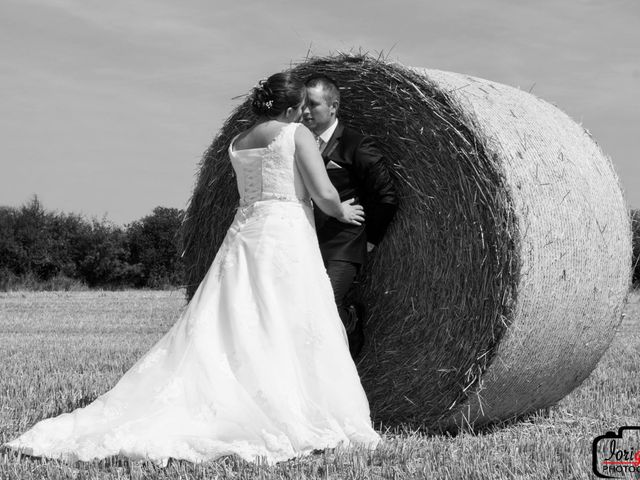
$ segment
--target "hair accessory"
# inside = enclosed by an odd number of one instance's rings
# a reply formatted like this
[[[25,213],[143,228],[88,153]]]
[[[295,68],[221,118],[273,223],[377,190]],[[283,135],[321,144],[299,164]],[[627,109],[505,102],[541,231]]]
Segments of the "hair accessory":
[[[260,90],[264,90],[267,83],[267,79],[265,78],[259,80],[254,88]]]

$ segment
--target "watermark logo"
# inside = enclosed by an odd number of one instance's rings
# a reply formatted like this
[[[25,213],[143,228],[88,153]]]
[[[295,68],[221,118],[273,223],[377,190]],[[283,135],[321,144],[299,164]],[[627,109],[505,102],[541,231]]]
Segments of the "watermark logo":
[[[593,473],[600,478],[635,478],[640,479],[640,426],[623,426],[618,429],[618,433],[608,432],[594,439],[592,447],[592,454],[593,458],[592,462]]]

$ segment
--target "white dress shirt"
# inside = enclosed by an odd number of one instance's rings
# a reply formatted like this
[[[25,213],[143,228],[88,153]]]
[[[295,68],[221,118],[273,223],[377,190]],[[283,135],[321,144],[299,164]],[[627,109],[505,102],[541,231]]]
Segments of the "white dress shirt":
[[[317,137],[319,140],[319,148],[321,153],[322,153],[331,137],[335,131],[337,127],[338,123],[338,119],[336,118],[335,122],[319,135]]]

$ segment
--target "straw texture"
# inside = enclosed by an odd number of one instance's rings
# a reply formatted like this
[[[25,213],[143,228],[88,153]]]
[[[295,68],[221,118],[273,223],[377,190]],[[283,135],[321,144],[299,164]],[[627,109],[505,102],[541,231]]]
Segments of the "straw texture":
[[[517,89],[461,74],[403,67],[366,56],[338,55],[330,58],[314,58],[292,68],[303,78],[317,70],[328,74],[339,82],[343,98],[340,113],[342,121],[374,137],[384,154],[401,197],[400,212],[361,276],[357,293],[369,308],[365,328],[367,342],[358,366],[375,420],[390,424],[408,423],[429,428],[450,428],[466,424],[478,425],[519,415],[555,403],[588,376],[612,339],[630,283],[631,240],[629,216],[612,166],[585,130],[553,106]],[[234,177],[225,152],[231,138],[254,121],[247,101],[230,116],[205,155],[183,227],[189,297],[206,272],[232,218],[237,200]]]
[[[628,290],[631,259],[631,242],[629,218],[616,175],[611,164],[585,130],[557,108],[522,91],[484,80],[443,72],[416,70],[445,93],[490,156],[499,158],[517,220],[520,272],[516,290],[517,298],[510,327],[499,344],[492,364],[483,375],[481,384],[456,416],[458,422],[464,416],[473,423],[506,418],[555,403],[586,378],[610,343],[621,316],[621,310]]]

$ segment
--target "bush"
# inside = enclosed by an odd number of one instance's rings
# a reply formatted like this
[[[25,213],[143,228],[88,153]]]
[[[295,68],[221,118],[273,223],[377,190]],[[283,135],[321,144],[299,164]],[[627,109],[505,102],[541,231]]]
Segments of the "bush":
[[[100,222],[93,220],[90,229],[81,239],[81,243],[78,249],[79,257],[77,263],[77,268],[80,278],[86,282],[89,287],[116,288],[131,286],[131,277],[136,268],[129,264],[128,257],[126,234],[121,228],[111,224],[104,220]]]
[[[150,215],[128,225],[128,237],[130,257],[130,264],[139,266],[141,275],[136,286],[146,286],[152,288],[164,288],[181,285],[184,281],[184,266],[181,256],[181,240],[178,234],[184,212],[174,208],[156,207]]]
[[[163,288],[178,286],[183,283],[184,269],[180,253],[180,242],[177,234],[181,223],[183,211],[171,208],[156,207],[151,214],[123,228],[115,225],[105,219],[88,221],[79,215],[46,211],[36,195],[26,204],[20,208],[0,207],[0,290],[62,290],[92,288],[128,288],[132,287]]]

